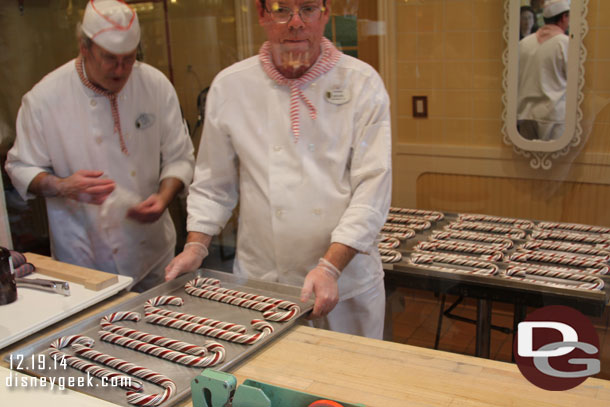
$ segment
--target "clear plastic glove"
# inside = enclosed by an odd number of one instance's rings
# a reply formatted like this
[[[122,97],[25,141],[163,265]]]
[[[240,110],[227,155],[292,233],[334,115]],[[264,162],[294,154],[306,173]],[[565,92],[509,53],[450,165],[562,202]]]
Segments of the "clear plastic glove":
[[[141,223],[152,223],[159,219],[165,210],[167,205],[163,198],[158,194],[153,194],[147,198],[147,199],[132,207],[127,212],[127,217],[135,220]]]
[[[80,170],[65,178],[53,178],[55,181],[55,187],[59,196],[82,202],[94,204],[98,205],[102,204],[115,188],[115,182],[107,178],[99,178],[104,174],[102,171]]]
[[[207,257],[209,253],[206,245],[199,242],[190,242],[185,244],[183,251],[173,259],[165,269],[165,280],[169,281],[174,279],[180,275],[189,272],[197,270],[201,265],[202,261]]]
[[[322,257],[317,266],[308,273],[306,277],[302,288],[300,301],[304,302],[308,301],[312,293],[315,295],[315,299],[313,311],[308,317],[308,319],[316,319],[327,315],[337,305],[339,298],[337,281],[341,272],[333,265]]]

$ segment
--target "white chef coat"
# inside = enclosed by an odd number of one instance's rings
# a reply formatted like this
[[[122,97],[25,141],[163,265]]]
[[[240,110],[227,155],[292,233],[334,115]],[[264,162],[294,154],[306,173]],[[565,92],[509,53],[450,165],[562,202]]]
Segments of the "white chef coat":
[[[43,171],[64,178],[80,170],[99,170],[117,183],[117,189],[127,190],[143,199],[158,191],[161,180],[173,176],[187,185],[191,182],[194,161],[193,146],[183,121],[176,93],[172,85],[160,71],[144,63],[136,62],[127,83],[117,96],[121,123],[129,157],[121,151],[118,133],[114,133],[114,124],[109,100],[84,86],[79,78],[73,60],[47,75],[24,96],[17,120],[17,139],[8,154],[6,168],[16,189],[25,200],[34,197],[27,190],[33,178]],[[167,209],[158,221],[148,224],[142,224],[126,219],[118,223],[100,216],[101,206],[60,198],[46,198],[52,249],[55,258],[68,263],[133,277],[135,283],[152,270],[167,264],[160,264],[171,260],[175,249],[175,230]]]
[[[383,272],[375,239],[386,218],[391,196],[391,134],[388,96],[380,77],[369,65],[343,54],[334,68],[303,88],[304,93],[317,109],[317,120],[311,119],[304,104],[300,102],[300,137],[297,144],[291,130],[289,114],[290,96],[288,87],[278,85],[265,74],[257,56],[239,62],[221,72],[213,81],[207,100],[204,128],[196,165],[194,181],[189,190],[187,230],[216,235],[228,221],[240,195],[240,207],[235,274],[299,286],[303,284],[306,273],[315,267],[332,242],[342,243],[359,251],[338,280],[340,300],[348,299],[366,291],[383,279]]]
[[[538,122],[538,139],[547,140],[560,137],[565,124],[567,73],[567,64],[569,37],[564,34],[558,34],[540,44],[536,33],[529,35],[519,42],[519,78],[517,116],[518,120],[529,120]]]

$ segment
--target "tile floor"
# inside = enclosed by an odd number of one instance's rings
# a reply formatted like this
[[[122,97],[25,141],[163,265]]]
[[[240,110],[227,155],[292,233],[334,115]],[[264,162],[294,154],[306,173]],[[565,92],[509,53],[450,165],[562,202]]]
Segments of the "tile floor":
[[[440,298],[435,297],[432,292],[402,288],[397,290],[398,298],[393,300],[404,301],[404,312],[395,312],[392,316],[393,341],[421,347],[433,348],[440,304]],[[470,355],[474,355],[475,349],[475,325],[444,317],[439,344],[439,350],[447,351]],[[592,322],[596,328],[600,339],[600,346],[601,372],[596,377],[610,380],[610,307],[609,306],[601,317],[591,317]],[[490,355],[492,359],[508,362],[511,361],[512,334],[507,334],[493,329],[491,333]],[[512,305],[497,303],[493,303],[492,324],[505,327],[512,328],[513,319],[512,314]],[[472,319],[476,318],[476,302],[471,299],[467,299],[457,307],[451,313]],[[456,296],[447,296],[445,308],[452,304]]]

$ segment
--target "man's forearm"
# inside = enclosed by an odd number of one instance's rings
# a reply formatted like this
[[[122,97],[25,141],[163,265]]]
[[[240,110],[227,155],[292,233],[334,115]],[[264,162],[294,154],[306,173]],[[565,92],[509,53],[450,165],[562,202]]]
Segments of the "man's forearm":
[[[337,242],[333,242],[325,254],[323,258],[332,263],[337,269],[342,270],[344,269],[358,252],[357,250],[351,247]]]
[[[159,188],[158,193],[162,198],[165,204],[166,209],[179,192],[183,190],[184,186],[183,182],[177,178],[172,177],[168,177],[163,179],[160,184]]]
[[[45,172],[41,172],[34,177],[30,183],[27,191],[37,196],[48,197],[55,197],[60,195],[59,185],[58,187],[59,178],[52,174]]]
[[[199,232],[189,231],[187,237],[186,242],[189,243],[195,242],[204,244],[208,248],[213,237],[209,235],[204,233]]]

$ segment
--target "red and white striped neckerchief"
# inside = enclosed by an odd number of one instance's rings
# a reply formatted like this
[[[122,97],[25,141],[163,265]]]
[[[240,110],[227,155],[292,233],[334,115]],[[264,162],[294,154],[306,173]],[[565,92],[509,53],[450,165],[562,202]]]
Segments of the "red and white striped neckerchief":
[[[120,142],[121,150],[125,155],[129,155],[121,128],[118,106],[117,94],[110,92],[95,85],[89,81],[85,75],[84,70],[82,56],[77,57],[75,62],[78,75],[83,85],[90,89],[96,93],[108,98],[110,102],[112,115],[114,123],[114,132],[118,133]]]
[[[300,133],[299,98],[307,106],[311,118],[315,121],[317,114],[316,108],[312,103],[305,95],[302,90],[305,85],[331,70],[339,60],[342,54],[328,39],[323,38],[321,44],[321,55],[311,68],[299,78],[293,79],[286,78],[277,69],[273,63],[271,51],[272,44],[269,41],[265,42],[260,49],[259,53],[259,57],[262,67],[266,74],[280,86],[288,86],[290,90],[290,119],[295,141],[297,144]]]

